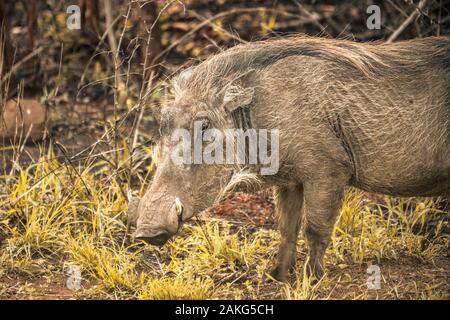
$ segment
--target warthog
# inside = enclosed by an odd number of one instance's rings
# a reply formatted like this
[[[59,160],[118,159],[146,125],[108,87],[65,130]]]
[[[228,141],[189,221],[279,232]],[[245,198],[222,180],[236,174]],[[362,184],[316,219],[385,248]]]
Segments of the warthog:
[[[179,230],[182,223],[209,206],[218,199],[238,190],[250,192],[273,187],[281,237],[281,243],[272,276],[282,281],[295,264],[297,238],[303,219],[309,250],[308,272],[317,278],[323,275],[323,259],[339,210],[346,185],[371,192],[400,196],[433,196],[450,194],[450,37],[436,37],[393,43],[357,43],[349,41],[302,37],[293,37],[239,45],[214,56],[200,64],[181,73],[174,83],[175,97],[173,104],[162,109],[160,151],[155,176],[151,185],[137,207],[137,223],[136,238],[161,246]],[[279,129],[279,169],[275,175],[260,175],[260,164],[221,165],[200,163],[175,165],[171,155],[178,144],[171,137],[176,128],[193,134],[196,121],[202,123],[202,129],[215,128],[222,131],[230,128]]]

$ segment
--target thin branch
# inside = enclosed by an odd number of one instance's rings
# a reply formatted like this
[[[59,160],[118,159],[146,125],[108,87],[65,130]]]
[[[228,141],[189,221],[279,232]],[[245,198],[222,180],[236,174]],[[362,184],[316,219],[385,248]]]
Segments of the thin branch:
[[[391,43],[405,30],[407,26],[420,16],[422,10],[426,5],[428,1],[429,0],[421,0],[418,5],[414,11],[391,35],[386,41],[387,43]]]
[[[24,64],[35,56],[39,54],[45,49],[49,49],[49,47],[42,47],[35,49],[35,50],[28,54],[21,60],[15,64],[13,66],[8,73],[7,73],[3,76],[1,80],[1,84],[2,84]],[[54,45],[50,47],[54,47],[57,45]]]

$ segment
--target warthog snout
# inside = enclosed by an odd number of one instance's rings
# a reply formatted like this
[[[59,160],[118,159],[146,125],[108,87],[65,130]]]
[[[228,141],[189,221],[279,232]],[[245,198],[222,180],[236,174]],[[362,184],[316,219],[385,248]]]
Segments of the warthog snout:
[[[136,239],[141,240],[142,240],[153,245],[161,246],[165,244],[169,239],[172,236],[165,230],[153,230],[144,226],[140,229],[140,231],[136,233]]]
[[[153,245],[163,246],[171,237],[177,233],[181,225],[183,219],[184,207],[180,199],[177,197],[172,201],[163,202],[158,210],[153,209],[150,213],[151,208],[141,201],[138,211],[140,212],[137,224],[136,239],[144,241]],[[166,209],[164,213],[160,214],[163,209]],[[170,203],[170,207],[166,205]]]

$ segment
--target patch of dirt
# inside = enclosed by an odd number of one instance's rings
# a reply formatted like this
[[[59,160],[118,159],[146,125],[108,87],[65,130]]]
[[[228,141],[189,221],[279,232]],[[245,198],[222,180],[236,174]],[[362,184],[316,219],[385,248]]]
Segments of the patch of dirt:
[[[426,263],[412,257],[401,256],[395,260],[383,260],[371,263],[379,268],[381,277],[379,289],[370,289],[366,286],[370,276],[368,272],[368,265],[360,265],[355,263],[349,264],[327,265],[329,284],[317,290],[314,294],[320,298],[343,299],[354,299],[360,297],[367,299],[449,299],[450,287],[450,271],[448,267],[450,263],[450,257],[439,257],[430,262]],[[66,275],[55,273],[51,275],[32,276],[25,274],[4,274],[0,276],[0,299],[22,299],[51,300],[84,299],[100,299],[105,297],[93,296],[85,291],[91,285],[83,280],[81,291],[73,291],[68,289],[66,283],[67,279]],[[265,281],[260,289],[260,299],[273,299],[279,298],[280,288],[285,284]],[[288,280],[292,287],[302,286],[292,274]],[[303,267],[304,257],[298,259],[298,271]]]
[[[379,267],[381,277],[379,289],[369,289],[367,283],[370,279],[369,269],[370,263],[366,265],[360,265],[356,264],[350,265],[341,264],[337,265],[327,265],[329,275],[340,280],[332,282],[335,284],[330,293],[332,298],[347,299],[366,294],[366,298],[371,299],[424,299],[428,298],[435,299],[448,299],[450,291],[450,272],[449,268],[450,262],[450,257],[440,257],[433,260],[433,262],[424,262],[416,258],[408,256],[401,256],[395,260],[387,260],[383,259],[379,262],[373,261],[372,265]]]
[[[249,194],[239,193],[213,206],[208,212],[212,215],[234,221],[238,221],[242,223],[252,223],[260,225],[271,226],[275,225],[275,216],[274,214],[275,206],[272,195],[270,190],[254,194]]]
[[[0,277],[0,299],[7,299],[15,300],[19,299],[24,300],[60,300],[73,299],[77,298],[77,291],[69,290],[66,284],[67,278],[64,274],[52,273],[51,275],[33,276],[25,274],[5,274]]]

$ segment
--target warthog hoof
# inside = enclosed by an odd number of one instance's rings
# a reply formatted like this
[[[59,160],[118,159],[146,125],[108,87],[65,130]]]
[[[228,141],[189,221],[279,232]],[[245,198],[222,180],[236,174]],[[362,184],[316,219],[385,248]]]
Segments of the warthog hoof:
[[[287,275],[293,273],[295,270],[295,259],[293,259],[288,268],[287,268],[281,264],[277,264],[274,268],[270,273],[271,277],[278,281],[283,282],[287,281]]]
[[[283,268],[279,265],[278,265],[270,272],[270,276],[277,281],[282,282],[286,282],[287,278],[286,276],[287,274],[286,270],[282,270],[285,268]]]
[[[316,283],[321,279],[323,278],[324,274],[324,268],[319,264],[314,264],[308,263],[306,267],[306,274],[309,279],[310,279],[312,284]]]

